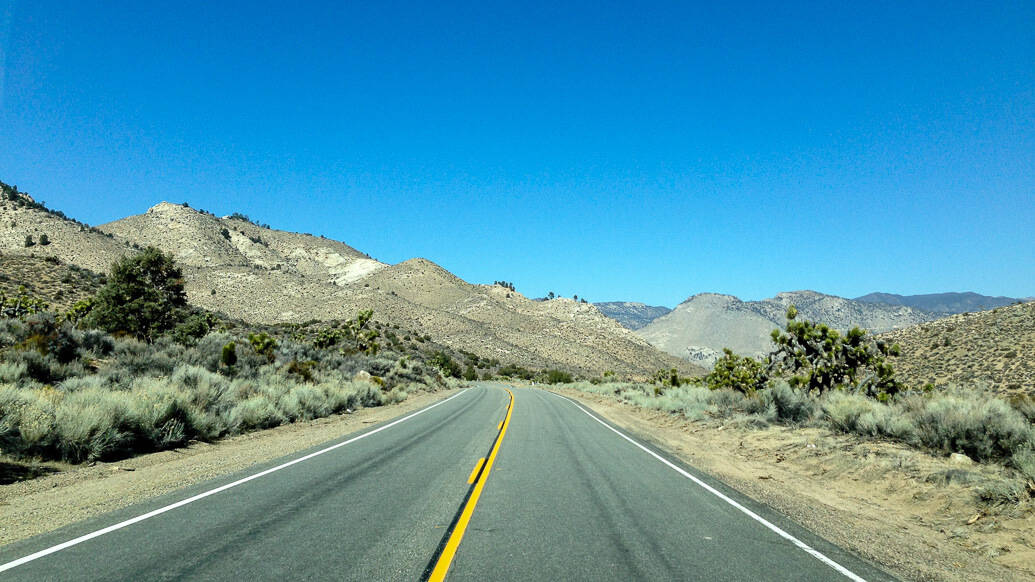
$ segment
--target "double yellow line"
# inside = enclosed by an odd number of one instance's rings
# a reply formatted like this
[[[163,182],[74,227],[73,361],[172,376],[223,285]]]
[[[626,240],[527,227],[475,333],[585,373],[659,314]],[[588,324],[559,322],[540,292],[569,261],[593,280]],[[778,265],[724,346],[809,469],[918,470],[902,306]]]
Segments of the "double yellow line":
[[[481,458],[467,481],[475,486],[429,578],[429,582],[440,582],[444,580],[479,499],[497,455],[504,436],[509,425],[514,405],[514,394],[507,389],[510,399],[505,418],[500,425],[498,435],[487,460]]]

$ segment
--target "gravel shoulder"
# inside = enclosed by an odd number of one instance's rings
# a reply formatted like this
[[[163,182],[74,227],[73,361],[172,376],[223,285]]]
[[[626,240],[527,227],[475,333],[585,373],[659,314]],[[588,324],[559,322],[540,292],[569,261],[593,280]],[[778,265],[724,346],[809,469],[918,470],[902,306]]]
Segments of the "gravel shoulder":
[[[91,466],[47,465],[62,470],[41,477],[0,486],[0,545],[48,532],[89,518],[123,508],[184,487],[233,473],[361,430],[439,401],[455,393],[456,389],[413,393],[400,404],[361,409],[351,413],[287,425],[228,438],[212,443],[193,442],[188,447],[139,456],[112,463],[97,463]]]
[[[977,503],[974,488],[981,479],[994,479],[1002,469],[980,464],[962,465],[894,443],[867,441],[821,429],[777,427],[754,429],[732,426],[721,421],[691,422],[671,414],[643,409],[605,396],[554,387],[553,391],[583,403],[604,418],[672,454],[688,464],[714,476],[757,501],[769,505],[819,535],[880,565],[901,579],[923,581],[978,581],[1035,580],[1035,508],[1031,502],[1019,507],[986,508]],[[944,483],[947,470],[972,480],[971,484]]]

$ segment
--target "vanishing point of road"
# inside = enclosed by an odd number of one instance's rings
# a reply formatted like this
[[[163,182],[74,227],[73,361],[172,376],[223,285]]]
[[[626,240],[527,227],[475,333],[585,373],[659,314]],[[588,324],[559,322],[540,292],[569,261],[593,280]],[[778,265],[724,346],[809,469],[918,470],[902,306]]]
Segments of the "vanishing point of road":
[[[894,580],[887,573],[614,427],[571,400],[540,389],[481,383],[417,412],[267,464],[120,511],[0,548],[0,580],[351,580],[362,581],[403,580],[615,580],[787,581]]]

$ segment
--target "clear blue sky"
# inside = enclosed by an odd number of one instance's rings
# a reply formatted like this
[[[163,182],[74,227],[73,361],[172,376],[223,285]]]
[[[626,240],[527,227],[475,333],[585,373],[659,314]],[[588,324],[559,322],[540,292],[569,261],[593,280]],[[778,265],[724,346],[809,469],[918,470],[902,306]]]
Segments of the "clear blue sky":
[[[852,2],[838,8],[822,2],[713,3],[505,2],[160,2],[0,0],[0,179],[91,225],[142,212],[159,201],[182,202],[220,214],[239,211],[281,229],[327,235],[390,263],[425,256],[471,282],[511,281],[528,296],[580,294],[592,301],[633,300],[672,306],[694,293],[714,290],[752,300],[804,287],[850,297],[876,290],[905,294],[971,290],[992,295],[1035,296],[1035,2]]]

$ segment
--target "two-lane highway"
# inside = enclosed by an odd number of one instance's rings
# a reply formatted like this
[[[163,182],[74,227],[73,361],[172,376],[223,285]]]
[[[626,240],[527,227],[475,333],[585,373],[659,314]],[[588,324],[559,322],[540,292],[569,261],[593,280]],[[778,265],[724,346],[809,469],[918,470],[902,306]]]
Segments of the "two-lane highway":
[[[498,384],[481,384],[409,416],[271,464],[118,513],[0,549],[0,580],[418,580],[445,573],[448,580],[889,580],[889,575],[712,483],[625,436],[567,399],[536,389],[510,389]]]

